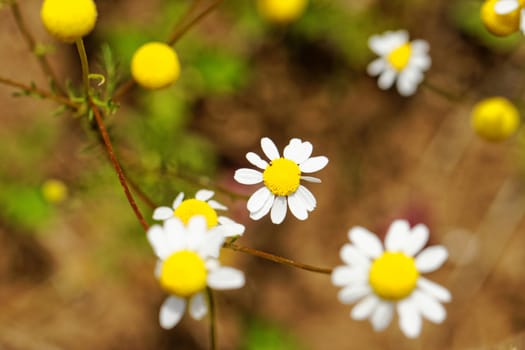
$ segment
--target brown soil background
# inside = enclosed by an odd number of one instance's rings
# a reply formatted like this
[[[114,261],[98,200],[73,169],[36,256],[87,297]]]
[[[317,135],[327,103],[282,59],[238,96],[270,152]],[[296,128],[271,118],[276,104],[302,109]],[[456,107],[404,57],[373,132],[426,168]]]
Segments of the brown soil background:
[[[252,257],[228,252],[227,260],[247,274],[247,285],[241,290],[217,294],[219,349],[239,349],[245,317],[253,313],[274,321],[296,335],[307,349],[525,349],[525,309],[524,280],[525,252],[525,193],[519,166],[519,136],[501,144],[490,144],[474,136],[469,126],[469,109],[478,98],[493,95],[511,95],[523,84],[519,66],[525,61],[525,51],[519,49],[511,55],[496,55],[471,43],[455,31],[445,17],[446,2],[433,2],[407,15],[407,26],[432,43],[433,66],[426,79],[454,91],[469,91],[461,103],[453,103],[423,87],[413,99],[403,99],[393,91],[379,92],[375,81],[362,72],[349,71],[339,77],[338,89],[328,89],[324,79],[331,74],[328,58],[320,53],[312,57],[291,54],[282,41],[270,38],[252,57],[253,78],[247,88],[234,96],[206,98],[195,105],[192,128],[213,142],[221,159],[221,181],[235,190],[250,192],[229,181],[235,168],[245,166],[244,153],[259,150],[258,139],[270,135],[282,149],[290,137],[300,137],[314,143],[314,154],[328,156],[331,164],[319,174],[324,184],[310,186],[318,200],[318,207],[304,223],[289,217],[282,226],[273,226],[267,217],[257,223],[248,220],[243,202],[220,198],[232,208],[234,217],[248,227],[239,243],[323,267],[340,265],[338,253],[350,227],[360,224],[382,235],[392,218],[405,217],[414,223],[425,222],[431,229],[431,243],[444,242],[452,255],[447,265],[429,276],[453,292],[453,302],[446,306],[449,316],[443,325],[424,324],[421,338],[414,341],[403,339],[395,321],[384,333],[374,334],[369,323],[352,321],[348,315],[351,308],[339,304],[328,277],[281,266]],[[103,190],[103,198],[72,193],[71,203],[41,234],[27,235],[5,222],[0,223],[0,348],[17,350],[100,349],[207,349],[207,320],[196,322],[187,317],[172,331],[162,331],[157,322],[159,307],[164,297],[153,276],[154,257],[118,251],[120,260],[114,272],[93,268],[92,262],[98,246],[106,244],[116,226],[140,236],[140,231],[114,178],[116,184]],[[34,165],[45,176],[61,175],[73,189],[84,168],[106,162],[102,150],[80,153],[89,140],[68,118],[48,118],[49,128],[58,128],[60,136],[48,163]],[[8,10],[0,11],[1,74],[25,81],[45,83],[38,66],[27,50]],[[0,137],[13,137],[13,147],[3,152],[17,152],[16,135],[55,105],[46,101],[11,98],[11,89],[0,85]],[[110,23],[111,14],[147,19],[156,9],[157,3],[131,0],[100,3],[101,21]],[[73,49],[61,45],[51,59],[61,75],[76,74],[77,68]],[[24,1],[20,5],[39,41],[50,41],[38,18],[39,1]],[[198,28],[204,31],[225,28],[220,13],[213,15]],[[125,118],[117,118],[114,124],[125,123]],[[456,241],[457,237],[469,237],[469,241]],[[468,236],[457,236],[460,229]]]

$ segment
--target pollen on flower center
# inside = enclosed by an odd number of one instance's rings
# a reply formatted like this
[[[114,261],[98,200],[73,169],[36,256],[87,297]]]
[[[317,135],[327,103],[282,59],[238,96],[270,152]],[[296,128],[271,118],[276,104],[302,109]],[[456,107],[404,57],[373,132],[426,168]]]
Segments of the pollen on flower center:
[[[386,252],[372,263],[369,273],[369,283],[375,293],[384,299],[391,300],[400,300],[410,295],[415,288],[419,274],[413,258],[401,253]]]
[[[181,297],[188,297],[204,289],[206,286],[207,271],[203,260],[197,253],[190,251],[180,251],[173,254],[163,261],[160,277],[160,284],[166,291]]]
[[[187,199],[182,202],[174,211],[174,216],[178,217],[184,224],[188,224],[190,218],[196,215],[200,215],[205,216],[208,228],[215,227],[218,223],[218,216],[216,212],[207,202],[196,199]]]
[[[395,70],[400,71],[404,69],[408,65],[410,58],[412,50],[410,43],[406,43],[394,49],[388,56],[387,59],[390,64]]]
[[[263,173],[263,180],[266,187],[274,194],[278,196],[287,196],[295,192],[299,186],[300,182],[301,171],[298,165],[294,162],[285,158],[280,158],[272,161],[266,168]]]

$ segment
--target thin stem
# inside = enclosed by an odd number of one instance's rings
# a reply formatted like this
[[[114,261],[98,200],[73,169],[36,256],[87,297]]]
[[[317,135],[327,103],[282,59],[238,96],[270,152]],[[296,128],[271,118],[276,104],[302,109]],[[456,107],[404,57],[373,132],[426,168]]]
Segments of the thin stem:
[[[89,99],[89,65],[87,55],[84,44],[82,38],[76,40],[76,45],[79,56],[81,62],[82,74],[83,86],[84,92],[86,99]]]
[[[282,264],[313,272],[325,274],[331,274],[333,269],[319,267],[296,262],[290,259],[279,256],[251,248],[241,246],[237,244],[227,242],[223,244],[223,247],[255,256],[271,261]]]
[[[462,96],[457,95],[449,92],[442,88],[426,80],[421,83],[421,87],[422,86],[435,93],[443,97],[449,101],[455,103],[459,102],[462,100]]]
[[[212,350],[216,350],[216,334],[215,305],[214,298],[212,290],[208,287],[207,292],[209,304],[210,326],[209,332],[210,336],[210,349]]]
[[[50,78],[52,83],[56,88],[61,95],[66,96],[67,95],[64,89],[58,82],[58,80],[46,57],[36,52],[37,45],[35,40],[33,36],[29,30],[24,20],[17,2],[13,1],[11,5],[11,10],[15,19],[16,24],[28,46],[30,50],[36,57],[45,75]]]
[[[135,214],[135,215],[146,232],[149,227],[135,201],[133,195],[132,195],[128,186],[127,181],[120,165],[115,155],[113,147],[106,128],[103,121],[101,114],[97,106],[93,102],[89,96],[87,96],[90,106],[93,112],[94,116],[105,146],[107,153],[114,168],[118,176],[121,185],[127,198],[127,199]]]
[[[22,89],[24,91],[35,94],[43,98],[54,100],[57,103],[65,105],[74,109],[78,109],[81,105],[74,102],[65,97],[59,96],[47,91],[39,89],[33,86],[29,86],[24,84],[4,77],[0,77],[0,84],[2,84]]]
[[[198,15],[187,23],[181,26],[174,30],[174,31],[166,43],[171,46],[172,46],[186,34],[191,28],[197,24],[216,8],[220,4],[225,0],[216,0],[207,7]],[[121,84],[113,96],[113,100],[117,101],[122,98],[122,96],[129,92],[136,84],[133,79],[129,79]],[[192,11],[188,11],[187,15],[190,15]]]

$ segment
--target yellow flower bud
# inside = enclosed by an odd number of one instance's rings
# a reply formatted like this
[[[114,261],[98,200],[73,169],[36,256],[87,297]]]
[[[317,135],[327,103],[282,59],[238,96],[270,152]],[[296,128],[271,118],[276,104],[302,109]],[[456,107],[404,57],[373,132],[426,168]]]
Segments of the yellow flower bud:
[[[66,186],[62,181],[54,179],[50,179],[45,181],[42,185],[41,189],[43,197],[46,201],[51,203],[56,204],[63,202],[67,198],[68,194],[68,190]]]
[[[150,42],[140,47],[133,56],[131,64],[131,72],[133,77],[138,84],[148,89],[159,89],[167,86],[178,80],[180,73],[180,65],[178,57],[175,51],[169,45],[159,42]]]
[[[288,23],[293,21],[299,18],[304,12],[308,4],[308,0],[258,0],[257,4],[260,13],[264,17],[270,21],[278,23]]]
[[[66,42],[72,42],[86,35],[92,31],[95,25],[97,16],[97,11],[96,6],[93,0],[44,0],[41,10],[41,18],[45,27],[51,35],[60,40]]]
[[[481,18],[484,24],[488,31],[495,35],[500,36],[507,36],[516,32],[519,30],[520,20],[520,10],[519,8],[512,12],[507,14],[502,15],[495,12],[494,7],[498,0],[486,0],[481,8]]]
[[[515,106],[508,100],[502,97],[493,97],[482,100],[474,106],[471,117],[471,125],[477,134],[486,140],[495,142],[504,140],[508,138],[516,132],[520,123],[520,118],[519,113]]]

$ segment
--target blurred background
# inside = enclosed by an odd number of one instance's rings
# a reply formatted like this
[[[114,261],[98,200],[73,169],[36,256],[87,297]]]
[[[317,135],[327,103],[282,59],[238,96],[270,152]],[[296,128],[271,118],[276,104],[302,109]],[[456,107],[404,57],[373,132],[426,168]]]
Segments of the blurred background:
[[[446,265],[428,277],[453,291],[453,303],[447,304],[448,318],[442,326],[425,322],[419,339],[405,340],[395,320],[385,332],[375,334],[369,323],[350,320],[350,307],[339,303],[329,277],[299,270],[229,251],[223,251],[224,262],[245,271],[248,283],[240,290],[216,293],[219,348],[252,350],[379,349],[525,349],[525,227],[524,132],[502,143],[489,143],[477,137],[470,128],[470,109],[478,99],[495,95],[507,96],[523,106],[525,51],[520,33],[504,39],[492,37],[483,27],[479,18],[480,1],[366,0],[311,0],[305,14],[291,25],[277,26],[261,18],[254,1],[228,0],[175,45],[183,67],[179,82],[167,89],[151,93],[137,88],[127,94],[118,112],[106,121],[127,177],[156,205],[169,205],[180,190],[192,196],[200,188],[216,189],[218,199],[230,208],[228,215],[247,226],[240,244],[319,266],[333,267],[340,264],[339,251],[351,226],[362,225],[382,236],[393,219],[402,218],[431,227],[431,244],[446,244],[451,256]],[[62,112],[55,103],[37,98],[12,96],[15,89],[1,85],[0,94],[0,348],[17,350],[100,349],[208,349],[208,319],[196,323],[187,314],[176,328],[167,332],[158,325],[158,310],[165,297],[153,275],[155,259],[94,131],[83,118]],[[308,185],[318,200],[318,207],[304,223],[290,215],[282,225],[272,225],[268,216],[257,222],[248,219],[245,201],[220,190],[249,195],[254,189],[233,182],[234,169],[249,166],[243,155],[249,151],[260,152],[259,140],[269,135],[281,150],[293,136],[313,142],[315,155],[327,155],[331,162],[319,175],[324,183]],[[110,77],[109,84],[128,78],[129,61],[135,49],[148,40],[165,40],[192,3],[188,0],[98,1],[99,18],[96,29],[86,40],[92,70]],[[379,91],[376,80],[366,75],[366,65],[375,57],[366,45],[370,35],[398,29],[408,29],[412,39],[422,38],[430,42],[433,64],[416,96],[403,99],[395,90]],[[18,30],[8,5],[0,7],[0,76],[44,87],[48,84]],[[80,69],[74,46],[56,43],[44,30],[39,18],[40,1],[18,1],[28,25],[60,77],[79,87]],[[149,220],[152,210],[144,201],[139,203]]]

